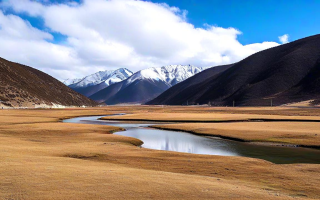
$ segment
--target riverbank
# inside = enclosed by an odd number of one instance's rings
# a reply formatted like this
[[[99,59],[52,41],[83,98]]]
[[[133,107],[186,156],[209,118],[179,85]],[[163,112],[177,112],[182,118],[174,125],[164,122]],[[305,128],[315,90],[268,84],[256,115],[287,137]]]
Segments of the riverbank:
[[[307,164],[276,165],[266,161],[251,158],[197,155],[182,153],[158,151],[140,148],[141,141],[131,138],[110,134],[115,131],[121,131],[120,128],[107,126],[59,123],[61,119],[70,118],[79,116],[102,115],[121,113],[150,113],[169,112],[186,113],[195,112],[194,108],[182,107],[171,107],[167,109],[156,107],[138,106],[134,107],[114,107],[100,108],[48,110],[6,110],[0,111],[0,153],[0,199],[148,199],[271,199],[318,199],[320,192],[318,185],[320,184],[320,165]],[[196,112],[217,112],[210,109],[206,110],[202,108]]]
[[[256,114],[241,114],[221,113],[213,111],[210,113],[202,113],[201,111],[198,113],[188,113],[188,111],[180,113],[162,113],[162,111],[155,111],[148,113],[135,113],[123,115],[115,116],[107,116],[100,119],[110,120],[110,119],[122,121],[139,121],[170,122],[174,122],[178,123],[180,122],[187,123],[191,123],[195,122],[200,123],[212,123],[235,122],[255,122],[259,121],[264,122],[273,122],[271,121],[278,122],[320,122],[320,116],[296,116],[278,115]]]
[[[320,117],[318,116],[280,115],[267,115],[269,110],[262,114],[234,114],[217,112],[207,113],[139,113],[117,116],[111,116],[100,118],[103,120],[134,121],[141,121],[148,122],[152,121],[159,122],[169,122],[172,124],[163,124],[152,126],[153,128],[176,131],[183,131],[202,136],[212,136],[244,142],[256,142],[273,145],[278,144],[288,146],[297,146],[313,148],[320,148]]]

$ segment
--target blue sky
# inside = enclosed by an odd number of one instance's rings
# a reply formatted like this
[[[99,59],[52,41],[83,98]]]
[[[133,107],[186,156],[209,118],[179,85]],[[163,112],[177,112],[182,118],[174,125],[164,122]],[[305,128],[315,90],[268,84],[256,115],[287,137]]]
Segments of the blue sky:
[[[256,42],[268,41],[273,41],[279,36],[285,34],[290,34],[290,40],[295,40],[312,35],[319,34],[320,28],[320,15],[319,11],[320,7],[320,0],[243,0],[165,0],[153,0],[152,2],[160,3],[165,2],[171,6],[176,6],[182,9],[188,10],[188,21],[197,27],[201,27],[206,23],[224,27],[233,27],[239,29],[243,34],[239,37],[239,41],[243,44],[248,44]]]
[[[263,1],[253,0],[158,0],[147,1],[139,0],[84,0],[79,1],[67,0],[0,0],[0,57],[37,68],[59,79],[74,78],[79,78],[97,71],[110,70],[125,67],[135,72],[142,69],[173,64],[192,65],[206,67],[232,63],[239,61],[256,52],[305,37],[318,34],[320,17],[318,10],[320,6],[320,1],[274,0]]]

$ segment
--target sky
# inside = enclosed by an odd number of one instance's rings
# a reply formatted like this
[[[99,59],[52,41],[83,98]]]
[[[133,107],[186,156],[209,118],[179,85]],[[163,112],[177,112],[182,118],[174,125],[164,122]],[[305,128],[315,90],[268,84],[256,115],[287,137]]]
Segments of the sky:
[[[36,68],[47,73],[60,80],[71,78],[80,78],[98,71],[122,68],[127,68],[134,72],[151,67],[159,67],[173,64],[192,65],[202,67],[215,66],[237,62],[257,52],[305,37],[317,34],[320,27],[319,0],[277,0],[260,1],[254,0],[155,0],[149,1],[135,0],[0,0],[0,57]]]

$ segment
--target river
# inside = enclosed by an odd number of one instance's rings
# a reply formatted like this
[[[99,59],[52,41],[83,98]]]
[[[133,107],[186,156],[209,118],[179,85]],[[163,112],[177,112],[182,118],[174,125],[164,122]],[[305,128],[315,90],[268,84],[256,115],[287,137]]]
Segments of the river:
[[[98,119],[104,116],[92,116],[88,117],[79,117],[65,120],[62,122],[69,123],[94,124],[114,126],[125,128],[127,131],[117,132],[113,134],[136,138],[144,142],[143,143],[142,147],[151,149],[189,153],[209,155],[234,156],[242,156],[263,159],[278,164],[305,163],[313,163],[320,164],[320,150],[304,148],[272,146],[260,145],[223,139],[219,138],[199,136],[184,132],[161,130],[150,128],[147,127],[159,123],[125,122],[106,120],[100,120]]]

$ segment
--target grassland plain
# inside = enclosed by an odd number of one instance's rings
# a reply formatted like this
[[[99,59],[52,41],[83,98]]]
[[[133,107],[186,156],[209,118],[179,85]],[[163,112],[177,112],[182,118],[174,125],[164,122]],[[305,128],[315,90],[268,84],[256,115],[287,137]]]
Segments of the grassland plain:
[[[275,108],[254,108],[232,109],[228,108],[136,106],[114,107],[101,108],[45,110],[0,110],[0,199],[294,199],[320,199],[320,165],[306,164],[277,165],[263,160],[241,157],[212,156],[150,150],[138,147],[143,143],[136,139],[110,134],[123,129],[109,126],[61,123],[61,119],[79,116],[102,115],[117,113],[126,113],[138,116],[148,116],[147,120],[160,117],[166,120],[177,119],[177,115],[181,115],[182,119],[198,120],[199,116],[212,120],[216,114],[223,119],[223,114],[231,119],[264,115],[264,117],[283,117],[311,119],[320,119],[320,111],[315,109]],[[255,135],[267,134],[291,127],[293,123],[277,122],[261,122],[261,124],[268,123],[282,123],[281,127],[265,128],[265,130],[259,126],[248,124],[253,122],[243,122],[242,129],[252,129],[261,133]],[[311,132],[316,135],[317,123],[313,122],[298,122],[302,123],[310,123],[310,125],[292,127],[297,132]],[[205,123],[208,132],[214,130],[211,126],[220,124]],[[230,133],[238,127],[228,123]]]

